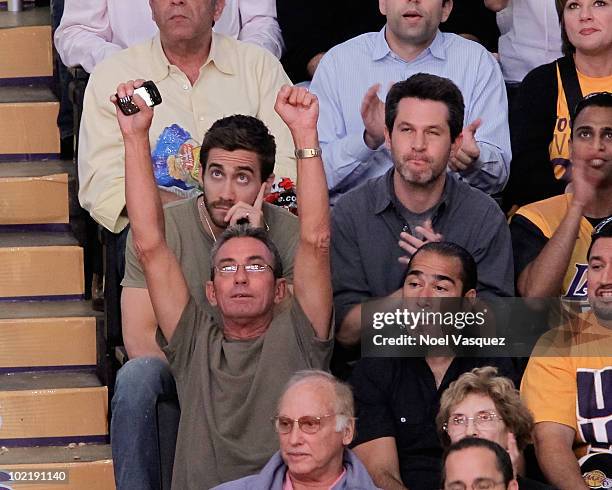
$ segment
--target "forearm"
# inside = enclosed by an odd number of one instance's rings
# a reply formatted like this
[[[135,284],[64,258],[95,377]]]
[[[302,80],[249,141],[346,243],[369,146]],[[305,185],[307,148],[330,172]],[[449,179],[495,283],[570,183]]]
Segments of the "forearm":
[[[355,346],[360,343],[362,330],[362,304],[357,304],[346,314],[336,334],[336,340],[344,346],[349,347]],[[402,287],[387,297],[389,298],[397,298],[402,296]]]
[[[297,185],[297,197],[300,208],[300,234],[303,240],[316,244],[320,236],[329,236],[330,230],[329,204],[326,178],[320,156],[315,158],[297,159],[298,174]],[[292,135],[296,148],[317,148],[319,144],[317,132],[315,130],[310,132],[304,132]]]
[[[54,44],[65,66],[75,66],[80,65],[90,74],[98,63],[111,54],[122,49],[122,46],[111,43],[112,32],[109,22],[106,2],[86,2],[82,0],[66,0],[62,19],[54,37]]]
[[[319,157],[304,159],[298,158],[297,196],[300,222],[300,237],[294,265],[295,269],[294,284],[296,295],[304,311],[310,320],[318,338],[327,339],[329,335],[333,298],[331,283],[330,256],[330,224],[327,186],[322,161]],[[318,140],[316,130],[292,134],[296,148],[317,148]]]
[[[556,441],[547,441],[536,444],[536,452],[538,461],[543,473],[552,485],[560,490],[579,490],[588,488],[583,480],[577,459],[571,448],[560,444]]]
[[[573,202],[570,206],[561,224],[536,258],[521,273],[518,278],[517,287],[519,294],[524,297],[550,297],[559,295],[564,277],[576,242],[582,217],[582,206]]]
[[[149,295],[147,289],[141,288],[124,287],[122,291],[121,300],[122,329],[124,344],[130,360],[139,357],[157,357],[167,359],[156,342],[157,323]]]
[[[406,486],[403,483],[388,472],[384,471],[381,471],[372,473],[372,478],[376,486],[382,489],[389,490],[408,490]]]
[[[125,148],[125,183],[126,203],[134,242],[137,252],[148,251],[165,242],[164,217],[160,196],[156,186],[150,160],[150,148],[147,135],[136,137],[124,138]]]

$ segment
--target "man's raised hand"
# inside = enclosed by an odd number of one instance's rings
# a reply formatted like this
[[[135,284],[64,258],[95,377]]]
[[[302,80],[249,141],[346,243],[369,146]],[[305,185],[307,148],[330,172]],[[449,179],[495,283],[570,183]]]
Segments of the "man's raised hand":
[[[148,137],[148,133],[153,117],[154,112],[139,95],[134,94],[134,90],[142,86],[145,80],[139,79],[137,80],[130,80],[119,85],[115,94],[110,97],[111,101],[115,106],[119,126],[124,139],[132,137]],[[122,98],[128,96],[132,96],[132,102],[140,109],[137,113],[127,116],[119,109],[117,97]]]
[[[319,111],[319,106],[317,97],[305,88],[301,87],[284,85],[281,88],[277,96],[275,106],[275,110],[289,128],[292,133],[316,130]]]
[[[462,134],[462,142],[461,146],[455,155],[451,156],[449,160],[449,168],[454,171],[463,171],[468,169],[477,161],[480,156],[480,149],[475,138],[475,133],[482,123],[480,117],[463,129]]]
[[[360,111],[365,128],[364,136],[364,140],[367,146],[372,149],[376,149],[384,143],[385,138],[384,134],[385,120],[385,105],[381,99],[377,96],[381,86],[380,84],[376,84],[369,88],[363,98]]]

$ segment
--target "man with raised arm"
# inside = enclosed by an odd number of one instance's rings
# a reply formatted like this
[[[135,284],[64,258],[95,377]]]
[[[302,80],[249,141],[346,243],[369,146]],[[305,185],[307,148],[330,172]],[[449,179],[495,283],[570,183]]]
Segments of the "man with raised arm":
[[[163,349],[176,379],[181,411],[173,479],[174,489],[206,488],[259,471],[279,446],[268,418],[281,394],[282,386],[296,371],[307,368],[324,368],[328,366],[333,341],[331,332],[332,300],[329,258],[329,222],[327,190],[316,130],[318,103],[315,97],[303,88],[283,86],[278,94],[275,109],[292,133],[298,159],[300,214],[300,238],[294,264],[294,296],[284,305],[286,286],[278,253],[263,229],[244,226],[229,227],[218,239],[211,253],[211,280],[206,283],[206,297],[218,310],[219,321],[195,304],[176,258],[166,243],[162,207],[151,169],[148,133],[153,113],[138,96],[133,97],[141,112],[131,116],[117,115],[125,143],[126,179],[126,202],[131,221],[134,247],[144,271],[151,300],[160,328],[158,332],[169,342]],[[117,96],[131,95],[140,82],[119,85]]]
[[[202,193],[191,198],[167,204],[164,208],[166,240],[181,266],[192,297],[198,305],[214,315],[216,310],[207,300],[204,286],[211,277],[210,253],[217,239],[226,228],[245,218],[252,227],[265,227],[269,237],[277,247],[282,260],[283,277],[292,284],[294,257],[299,237],[298,218],[284,208],[264,202],[264,194],[273,180],[276,149],[274,138],[261,120],[251,116],[236,114],[217,120],[205,134],[200,151]],[[176,385],[165,356],[156,341],[157,322],[147,288],[145,277],[137,257],[129,233],[126,250],[126,266],[121,299],[122,333],[129,360],[118,372],[111,407],[113,416],[110,430],[117,490],[154,489],[159,489],[163,461],[161,448],[175,443],[168,438],[159,442],[159,432],[178,428],[178,420],[157,415],[159,400],[176,399]]]

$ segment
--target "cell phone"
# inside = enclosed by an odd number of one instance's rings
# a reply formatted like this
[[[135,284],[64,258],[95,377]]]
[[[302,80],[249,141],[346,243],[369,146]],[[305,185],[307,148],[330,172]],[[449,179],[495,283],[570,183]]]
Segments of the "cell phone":
[[[150,107],[158,105],[162,102],[161,94],[160,93],[153,81],[145,81],[142,86],[134,90],[134,93],[142,97],[146,104]],[[127,96],[120,99],[116,93],[119,108],[123,113],[128,116],[139,112],[139,108],[133,103],[132,96]]]

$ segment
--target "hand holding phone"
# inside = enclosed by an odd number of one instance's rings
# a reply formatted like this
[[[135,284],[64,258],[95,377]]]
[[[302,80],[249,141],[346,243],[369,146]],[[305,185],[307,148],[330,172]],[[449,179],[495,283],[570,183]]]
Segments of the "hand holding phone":
[[[145,102],[150,107],[158,105],[162,102],[162,99],[159,91],[153,81],[145,81],[142,86],[134,90],[134,94],[138,94]],[[131,96],[127,96],[119,98],[118,94],[115,94],[118,105],[123,114],[127,116],[135,114],[140,110],[134,103]]]

